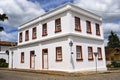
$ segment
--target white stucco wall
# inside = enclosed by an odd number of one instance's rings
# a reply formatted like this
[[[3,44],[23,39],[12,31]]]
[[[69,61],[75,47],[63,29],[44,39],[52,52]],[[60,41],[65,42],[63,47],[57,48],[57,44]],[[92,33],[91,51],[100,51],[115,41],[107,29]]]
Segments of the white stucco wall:
[[[39,18],[44,18],[40,21],[35,23],[32,25],[27,26],[19,28],[19,33],[21,32],[23,33],[23,40],[20,44],[18,41],[18,46],[19,47],[11,49],[12,52],[12,49],[14,53],[13,58],[13,68],[30,69],[30,51],[35,51],[35,56],[36,54],[35,61],[35,69],[38,70],[42,70],[42,49],[48,48],[48,70],[56,70],[73,72],[74,71],[83,71],[87,70],[88,71],[95,70],[95,57],[93,61],[89,61],[88,58],[88,53],[87,48],[88,46],[92,46],[93,48],[93,52],[95,52],[97,51],[97,47],[101,47],[102,49],[102,56],[103,60],[98,60],[98,70],[106,70],[105,58],[103,36],[103,31],[101,27],[100,26],[100,31],[101,35],[99,36],[96,35],[95,24],[96,23],[100,24],[101,26],[101,21],[81,14],[80,13],[68,10],[65,11],[50,17],[45,18],[48,15],[44,15]],[[82,48],[83,54],[83,61],[76,61],[76,45],[81,45],[83,49]],[[80,17],[82,31],[80,32],[75,31],[75,23],[74,18],[75,16]],[[56,54],[55,50],[57,46],[61,46],[62,48],[62,56],[63,60],[61,61],[56,61]],[[58,19],[56,18],[61,18],[61,32],[55,33],[55,19]],[[93,34],[90,34],[86,33],[86,20],[87,20],[91,21],[92,33]],[[48,35],[43,37],[42,36],[42,24],[45,24],[43,23],[47,23],[47,31]],[[37,39],[32,40],[32,28],[35,27],[37,28]],[[69,43],[71,39],[73,42],[73,48],[72,46],[73,52],[74,54],[71,55],[70,52],[71,54]],[[28,30],[29,30],[29,41],[25,41],[25,31]],[[22,63],[20,62],[21,58],[21,52],[24,52],[25,58],[23,59],[25,59],[24,63]],[[10,62],[12,62],[12,55],[10,55]],[[71,57],[72,55],[73,61],[73,63],[71,63]],[[18,39],[19,40],[19,35],[18,33]],[[90,15],[87,13],[86,13],[86,14]],[[93,16],[96,17],[96,16],[97,15]],[[12,67],[10,66],[9,66],[10,68]],[[52,12],[51,15],[53,14]],[[73,67],[74,64],[74,69]],[[98,16],[97,18],[99,18]]]
[[[102,60],[98,60],[98,57],[97,60],[97,66],[98,70],[106,70],[106,61],[105,63],[106,59],[105,61],[104,45],[103,41],[97,41],[92,39],[82,38],[78,37],[80,38],[76,37],[71,37],[73,41],[74,45],[73,46],[73,53],[74,51],[73,58],[75,67],[75,71],[86,71],[84,70],[88,71],[92,71],[91,70],[95,71],[96,67],[95,65],[96,65],[95,61],[95,57],[93,53],[94,60],[88,60],[88,46],[91,46],[93,48],[93,52],[97,52],[97,47],[101,47],[102,51],[102,57],[103,59]],[[78,45],[82,46],[82,52],[83,60],[79,61],[76,61],[76,45]]]
[[[1,58],[5,59],[8,64],[8,55],[6,54],[6,50],[9,50],[10,46],[1,46],[0,57]]]

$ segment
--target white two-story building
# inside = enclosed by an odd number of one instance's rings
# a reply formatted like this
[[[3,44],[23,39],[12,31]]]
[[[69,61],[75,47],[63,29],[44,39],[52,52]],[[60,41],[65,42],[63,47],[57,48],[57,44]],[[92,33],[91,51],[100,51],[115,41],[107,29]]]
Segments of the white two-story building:
[[[18,46],[13,48],[11,48],[10,57],[10,63],[9,68],[27,69],[44,70],[66,71],[68,72],[83,71],[94,71],[96,68],[94,52],[98,52],[99,53],[97,57],[97,69],[100,70],[106,70],[106,65],[104,48],[104,44],[103,31],[101,26],[102,20],[102,18],[96,14],[93,13],[89,11],[85,10],[70,3],[68,3],[64,5],[46,13],[33,20],[30,21],[18,27]]]

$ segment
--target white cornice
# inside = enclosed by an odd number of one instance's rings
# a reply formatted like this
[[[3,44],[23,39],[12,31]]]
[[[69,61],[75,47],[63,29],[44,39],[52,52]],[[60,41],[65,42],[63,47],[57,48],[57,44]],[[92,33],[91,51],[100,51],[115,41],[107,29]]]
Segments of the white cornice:
[[[61,33],[61,34],[49,37],[44,38],[39,40],[40,39],[35,39],[37,40],[33,41],[26,43],[22,43],[24,44],[20,43],[18,46],[18,47],[21,46],[27,45],[35,43],[39,43],[47,41],[52,40],[63,37],[72,36],[76,36],[81,38],[85,38],[89,40],[93,40],[102,41],[104,42],[104,39],[100,37],[96,37],[84,35],[82,35],[74,33]]]
[[[80,14],[84,15],[97,20],[99,21],[103,21],[102,20],[101,16],[95,14],[87,10],[81,8],[70,3],[68,3],[64,5],[59,7],[44,14],[26,23],[20,26],[18,29],[22,29],[23,28],[31,25],[46,19],[61,13],[69,10],[72,11],[76,12]]]

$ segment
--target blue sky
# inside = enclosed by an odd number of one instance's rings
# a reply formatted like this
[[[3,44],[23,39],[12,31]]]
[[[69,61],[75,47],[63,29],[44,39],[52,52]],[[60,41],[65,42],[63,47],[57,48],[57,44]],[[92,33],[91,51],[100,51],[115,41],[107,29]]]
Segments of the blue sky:
[[[90,11],[94,12],[102,16],[103,20],[102,27],[104,31],[105,43],[106,46],[108,35],[109,35],[111,30],[115,32],[119,37],[120,39],[120,4],[120,0],[0,0],[0,13],[6,13],[8,15],[9,19],[4,21],[5,22],[0,22],[0,26],[4,26],[4,31],[0,32],[0,38],[5,41],[17,41],[17,32],[18,32],[17,28],[22,24],[43,14],[51,10],[68,2],[70,2],[84,9],[86,9]]]
[[[68,2],[74,3],[73,2],[73,0],[30,0],[34,2],[37,1],[39,2],[41,6],[46,12],[50,10],[59,6]]]

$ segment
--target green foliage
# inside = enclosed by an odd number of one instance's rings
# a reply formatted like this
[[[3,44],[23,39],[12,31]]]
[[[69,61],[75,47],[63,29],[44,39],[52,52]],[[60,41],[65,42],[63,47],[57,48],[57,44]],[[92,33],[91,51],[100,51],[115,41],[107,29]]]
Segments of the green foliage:
[[[111,33],[108,38],[108,40],[107,47],[112,48],[120,47],[120,41],[117,35],[116,33],[115,35],[115,33],[111,31]]]
[[[116,62],[117,61],[112,61],[111,64],[111,66],[115,67],[116,69],[116,67],[120,67],[120,63]]]
[[[0,21],[4,21],[4,20],[9,18],[5,15],[7,14],[0,14]],[[0,27],[0,31],[3,31],[4,29],[1,25]]]
[[[0,21],[4,21],[4,20],[9,18],[5,15],[7,14],[0,14]]]
[[[2,58],[0,60],[0,67],[4,68],[2,67],[8,67],[8,63],[6,63],[6,60]]]

